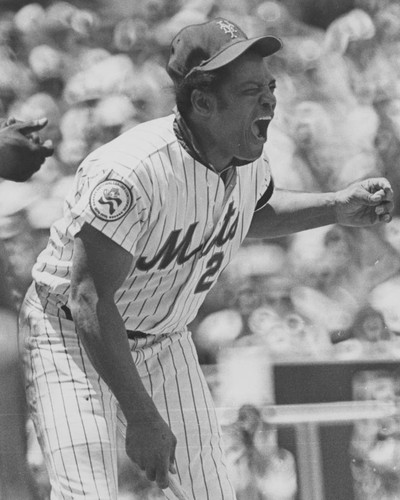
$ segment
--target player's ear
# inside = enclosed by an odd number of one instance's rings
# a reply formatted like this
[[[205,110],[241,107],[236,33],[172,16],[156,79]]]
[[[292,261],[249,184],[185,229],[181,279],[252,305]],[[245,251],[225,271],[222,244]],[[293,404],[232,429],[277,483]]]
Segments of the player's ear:
[[[191,99],[193,110],[196,113],[204,117],[208,117],[213,110],[214,106],[214,101],[211,94],[198,89],[194,89],[191,95]]]

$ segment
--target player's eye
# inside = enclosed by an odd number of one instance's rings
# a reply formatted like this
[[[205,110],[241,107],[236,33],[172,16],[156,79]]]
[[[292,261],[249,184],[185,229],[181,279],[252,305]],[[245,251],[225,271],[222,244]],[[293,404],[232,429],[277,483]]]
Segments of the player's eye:
[[[246,88],[243,92],[244,95],[255,95],[260,92],[261,88],[261,87],[256,86],[258,87],[254,87]]]

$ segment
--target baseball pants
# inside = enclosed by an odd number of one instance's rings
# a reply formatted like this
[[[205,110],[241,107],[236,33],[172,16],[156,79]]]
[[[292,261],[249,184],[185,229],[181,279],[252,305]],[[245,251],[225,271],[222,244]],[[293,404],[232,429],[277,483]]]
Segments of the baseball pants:
[[[20,332],[25,342],[24,361],[26,376],[28,403],[49,474],[52,489],[51,500],[118,500],[117,448],[117,430],[125,436],[126,422],[115,398],[91,364],[77,335],[74,324],[56,304],[42,294],[38,296],[32,285],[25,298],[20,315]],[[189,332],[183,331],[158,336],[150,335],[130,341],[131,353],[144,385],[154,401],[159,411],[177,438],[176,459],[177,477],[192,500],[235,500],[235,495],[227,474],[222,448],[220,430],[211,396],[200,368],[194,346]],[[173,500],[174,495],[167,488],[164,492],[166,499]]]

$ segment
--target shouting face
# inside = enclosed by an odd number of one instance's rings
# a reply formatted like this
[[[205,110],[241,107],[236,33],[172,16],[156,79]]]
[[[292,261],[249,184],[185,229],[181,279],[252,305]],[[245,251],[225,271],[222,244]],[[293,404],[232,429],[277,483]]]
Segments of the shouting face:
[[[210,123],[221,156],[231,159],[235,157],[241,160],[253,161],[260,156],[267,138],[268,127],[274,115],[276,100],[274,94],[276,83],[263,58],[256,53],[248,52],[226,67],[226,73],[224,80],[215,96],[216,102],[215,110]]]

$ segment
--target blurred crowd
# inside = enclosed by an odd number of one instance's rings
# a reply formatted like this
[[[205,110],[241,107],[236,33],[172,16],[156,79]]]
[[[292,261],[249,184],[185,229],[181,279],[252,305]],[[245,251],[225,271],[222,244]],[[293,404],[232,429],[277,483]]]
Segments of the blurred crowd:
[[[400,424],[399,413],[377,420],[361,420],[355,423],[349,450],[351,459],[350,467],[354,481],[354,488],[355,500],[395,500],[399,497],[400,487],[400,474],[398,470],[398,463],[400,455]],[[357,400],[374,400],[399,404],[399,371],[392,372],[383,370],[367,370],[358,372],[353,379],[353,397]]]
[[[227,347],[263,345],[272,362],[286,360],[375,359],[400,357],[400,228],[400,2],[396,0],[355,0],[354,9],[333,21],[326,29],[310,26],[293,17],[284,4],[276,0],[147,0],[133,16],[108,15],[64,1],[53,1],[47,7],[32,2],[15,11],[0,12],[0,116],[27,120],[48,117],[49,123],[42,135],[52,140],[56,150],[29,182],[19,184],[0,180],[0,266],[5,269],[16,309],[31,279],[31,266],[46,243],[51,223],[62,214],[63,201],[79,163],[90,151],[138,123],[170,113],[174,105],[172,86],[164,68],[171,38],[185,25],[203,22],[218,15],[237,22],[249,36],[275,34],[283,40],[284,48],[268,60],[277,79],[277,107],[267,146],[276,185],[295,190],[337,190],[358,179],[385,175],[395,188],[395,216],[391,224],[368,229],[348,228],[335,225],[271,241],[247,241],[208,297],[191,327],[202,364],[216,364],[219,354]],[[241,425],[232,432],[249,454],[251,447]],[[294,482],[282,496],[264,494],[263,500],[290,499],[295,490]],[[138,483],[135,498],[151,498],[147,484]],[[288,477],[293,478],[293,465],[285,455]],[[126,478],[126,498],[133,493],[131,481]],[[124,491],[124,475],[121,471],[121,499]]]

